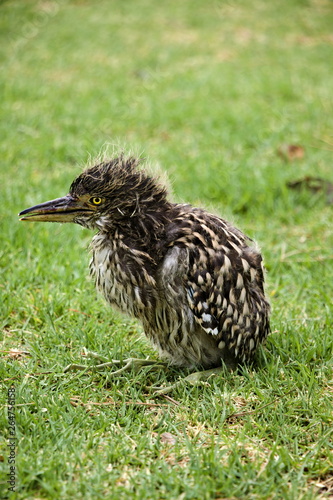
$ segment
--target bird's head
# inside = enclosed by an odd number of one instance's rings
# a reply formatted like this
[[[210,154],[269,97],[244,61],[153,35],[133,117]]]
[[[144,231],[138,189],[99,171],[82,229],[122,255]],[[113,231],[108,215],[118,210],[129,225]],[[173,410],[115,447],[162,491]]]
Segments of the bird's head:
[[[155,180],[138,167],[139,161],[133,158],[127,158],[120,156],[109,161],[105,161],[87,169],[74,180],[67,195],[32,207],[19,213],[21,221],[73,222],[89,228],[105,229],[116,223],[120,223],[144,213],[166,203],[166,189],[158,184]]]

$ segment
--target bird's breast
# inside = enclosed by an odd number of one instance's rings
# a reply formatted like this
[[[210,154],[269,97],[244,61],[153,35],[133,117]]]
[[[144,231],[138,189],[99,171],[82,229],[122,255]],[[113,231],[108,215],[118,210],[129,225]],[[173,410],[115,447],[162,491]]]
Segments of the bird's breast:
[[[142,311],[153,305],[154,299],[154,288],[151,286],[152,280],[142,278],[148,273],[145,270],[143,261],[137,254],[129,249],[120,241],[116,239],[111,240],[97,234],[92,241],[92,257],[90,263],[90,272],[95,281],[97,289],[103,294],[108,303],[126,313],[138,317],[142,316]]]

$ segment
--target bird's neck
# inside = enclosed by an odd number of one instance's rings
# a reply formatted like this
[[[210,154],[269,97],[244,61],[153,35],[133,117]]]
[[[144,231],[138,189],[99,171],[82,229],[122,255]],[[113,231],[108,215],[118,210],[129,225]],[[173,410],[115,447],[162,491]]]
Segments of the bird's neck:
[[[173,219],[173,205],[167,201],[163,206],[150,206],[133,212],[130,216],[118,217],[115,219],[110,217],[109,222],[106,217],[99,228],[99,232],[104,238],[112,240],[119,237],[129,248],[134,248],[155,256],[157,259],[164,254],[163,244],[167,224]]]

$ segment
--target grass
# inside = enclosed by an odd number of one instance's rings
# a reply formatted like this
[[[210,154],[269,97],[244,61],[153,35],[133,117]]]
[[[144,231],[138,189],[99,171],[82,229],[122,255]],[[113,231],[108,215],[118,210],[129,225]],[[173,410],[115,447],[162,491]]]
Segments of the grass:
[[[332,243],[332,208],[323,192],[295,191],[287,188],[287,182],[311,176],[332,180],[333,122],[332,87],[332,6],[330,0],[235,1],[147,1],[1,1],[0,36],[2,115],[0,123],[1,227],[1,388],[0,496],[21,499],[237,499],[312,499],[333,497],[332,401]],[[148,385],[168,384],[184,373],[178,370],[132,373],[108,381],[105,374],[63,373],[65,365],[82,360],[83,347],[116,358],[156,356],[144,337],[139,324],[110,310],[96,294],[88,275],[88,244],[92,235],[79,227],[18,223],[16,213],[30,205],[66,194],[70,183],[82,166],[108,143],[141,152],[170,176],[174,198],[211,208],[230,219],[261,244],[268,269],[267,292],[273,306],[271,336],[259,354],[256,367],[210,379],[209,385],[177,388],[168,399],[152,397]],[[16,493],[9,493],[6,481],[9,470],[7,392],[11,384],[15,388],[16,446]],[[288,162],[276,153],[284,144],[300,144],[305,157]]]

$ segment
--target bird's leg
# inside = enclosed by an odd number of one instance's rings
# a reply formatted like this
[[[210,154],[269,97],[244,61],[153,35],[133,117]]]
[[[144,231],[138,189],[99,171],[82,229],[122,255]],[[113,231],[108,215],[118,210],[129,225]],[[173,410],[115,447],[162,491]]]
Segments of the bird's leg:
[[[116,376],[121,374],[125,372],[134,370],[136,372],[142,368],[148,366],[164,367],[168,365],[161,361],[151,360],[147,359],[133,358],[129,358],[121,361],[119,360],[111,360],[92,351],[85,351],[85,355],[90,358],[96,359],[103,362],[96,365],[89,366],[80,364],[71,364],[66,367],[64,371],[65,372],[80,370],[83,371],[93,371],[93,372],[102,370],[116,366],[120,367],[116,370],[111,372],[108,376]]]
[[[158,387],[154,386],[149,388],[154,391],[153,395],[162,395],[168,393],[181,386],[187,383],[193,386],[203,384],[208,384],[207,380],[211,377],[222,373],[226,373],[226,371],[232,371],[236,368],[233,364],[229,365],[227,364],[222,365],[222,366],[202,371],[194,372],[183,378],[181,378],[173,384],[169,386],[163,387]]]

